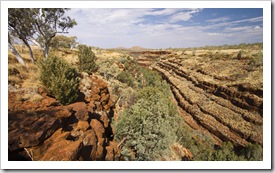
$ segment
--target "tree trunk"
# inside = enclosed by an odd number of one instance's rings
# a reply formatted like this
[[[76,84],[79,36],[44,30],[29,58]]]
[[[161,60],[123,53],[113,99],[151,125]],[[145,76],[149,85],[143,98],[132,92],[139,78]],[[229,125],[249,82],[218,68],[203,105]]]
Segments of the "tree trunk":
[[[27,46],[29,50],[30,58],[33,64],[35,62],[35,58],[34,58],[32,50],[29,44],[27,44]]]
[[[41,49],[43,49],[43,46],[37,42],[34,38],[30,38],[30,41],[34,43],[36,45]]]
[[[47,59],[48,57],[49,50],[51,41],[52,39],[55,35],[56,34],[53,35],[48,39],[45,38],[45,42],[44,53],[44,58]]]
[[[12,53],[16,58],[20,64],[25,65],[23,58],[21,56],[12,44],[9,43],[8,45],[10,50]]]
[[[44,58],[47,59],[48,58],[49,46],[48,44],[45,44],[44,53]]]
[[[13,55],[15,55],[16,58],[20,64],[25,65],[25,63],[21,55],[20,55],[16,49],[12,44],[10,37],[10,35],[8,35],[8,44],[9,48]]]
[[[21,39],[28,48],[29,50],[30,58],[33,64],[35,61],[35,57],[34,59],[33,53],[31,47],[28,42],[27,40]]]

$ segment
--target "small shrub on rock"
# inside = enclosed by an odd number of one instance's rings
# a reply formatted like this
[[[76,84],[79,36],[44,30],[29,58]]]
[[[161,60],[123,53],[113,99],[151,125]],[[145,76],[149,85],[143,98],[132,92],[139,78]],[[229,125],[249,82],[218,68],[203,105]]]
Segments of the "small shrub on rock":
[[[40,72],[40,81],[46,86],[48,90],[50,95],[54,96],[61,104],[65,105],[69,104],[73,102],[77,99],[78,95],[78,85],[80,80],[78,76],[80,76],[79,75],[76,69],[72,67],[64,60],[60,58],[56,57],[50,57],[44,60],[42,60],[39,64]]]

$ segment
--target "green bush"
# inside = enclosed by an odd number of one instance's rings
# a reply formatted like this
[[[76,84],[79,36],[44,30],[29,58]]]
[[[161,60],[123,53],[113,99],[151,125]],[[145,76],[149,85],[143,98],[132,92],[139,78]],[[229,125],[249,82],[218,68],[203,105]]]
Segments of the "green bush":
[[[243,58],[244,56],[245,51],[244,50],[240,50],[237,55],[237,59],[239,60]]]
[[[241,155],[243,155],[244,156],[246,160],[251,161],[262,161],[263,159],[263,149],[261,145],[257,144],[253,144],[249,143],[245,148],[241,150]]]
[[[263,54],[262,52],[258,52],[258,53],[252,55],[252,59],[249,61],[248,66],[248,70],[251,71],[252,71],[258,68],[263,66]]]
[[[78,88],[79,80],[77,70],[69,65],[66,61],[60,58],[56,57],[50,57],[48,58],[43,60],[39,63],[40,73],[40,79],[42,83],[46,86],[50,94],[56,98],[60,103],[65,105],[69,104],[73,102],[77,99],[78,95]]]
[[[142,89],[139,93],[137,102],[124,112],[120,117],[116,125],[116,140],[119,142],[124,140],[122,146],[121,155],[124,160],[160,160],[162,156],[166,156],[170,154],[170,145],[176,141],[176,136],[175,134],[178,127],[177,110],[168,102],[170,102],[166,95],[156,88],[150,87]]]
[[[78,55],[79,61],[79,67],[80,71],[85,71],[83,72],[91,73],[97,70],[97,66],[95,62],[96,58],[95,54],[94,53],[91,49],[91,48],[85,45],[79,45],[78,47],[79,51]]]
[[[130,76],[132,75],[124,71],[122,71],[117,77],[117,78],[120,82],[125,83],[129,86],[132,87],[134,87],[134,83],[135,79],[133,76]]]
[[[77,44],[77,38],[76,36],[70,37],[69,37],[62,35],[58,35],[54,37],[51,42],[51,46],[53,49],[66,48],[68,49],[75,48]]]

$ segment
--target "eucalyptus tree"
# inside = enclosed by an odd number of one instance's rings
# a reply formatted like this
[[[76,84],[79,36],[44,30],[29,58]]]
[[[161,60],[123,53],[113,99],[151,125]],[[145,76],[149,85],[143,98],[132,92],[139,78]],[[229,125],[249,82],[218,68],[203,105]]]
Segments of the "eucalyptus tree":
[[[65,16],[65,12],[69,10],[70,9],[64,8],[42,8],[38,9],[34,9],[30,10],[32,11],[34,15],[33,22],[34,20],[33,26],[36,32],[37,37],[38,39],[37,40],[33,39],[32,38],[33,43],[34,43],[43,49],[44,57],[45,58],[49,57],[48,56],[49,50],[51,43],[52,39],[56,36],[57,33],[68,33],[68,29],[72,28],[77,24],[75,20],[68,16]]]
[[[29,43],[30,38],[32,37],[35,32],[33,25],[33,14],[29,9],[23,8],[9,8],[8,13],[8,22],[9,38],[8,42],[12,53],[16,56],[17,60],[22,64],[23,60],[21,56],[17,51],[11,41],[11,35],[18,38],[28,47],[31,61],[34,62],[35,60],[31,47]]]
[[[11,38],[13,36],[18,38],[28,47],[30,55],[31,61],[34,62],[35,60],[30,44],[29,45],[30,41],[38,46],[43,50],[44,58],[47,58],[52,39],[56,36],[57,33],[68,33],[68,29],[72,28],[77,24],[75,20],[68,16],[65,16],[65,12],[70,9],[64,8],[10,8],[8,11],[8,15],[9,43],[9,47],[11,51],[16,57],[21,64],[25,64],[21,56],[16,49],[12,43]]]

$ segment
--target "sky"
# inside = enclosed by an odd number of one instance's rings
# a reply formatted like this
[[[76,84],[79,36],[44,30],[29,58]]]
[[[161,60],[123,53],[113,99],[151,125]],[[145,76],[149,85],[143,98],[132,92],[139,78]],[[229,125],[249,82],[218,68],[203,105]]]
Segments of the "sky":
[[[263,42],[263,8],[257,8],[185,8],[187,9],[179,8],[154,8],[156,9],[148,8],[83,8],[81,9],[73,8],[65,14],[77,21],[78,25],[69,30],[68,36],[77,36],[79,43],[102,48],[110,48],[140,46],[146,48],[177,48],[196,47],[218,45]]]

